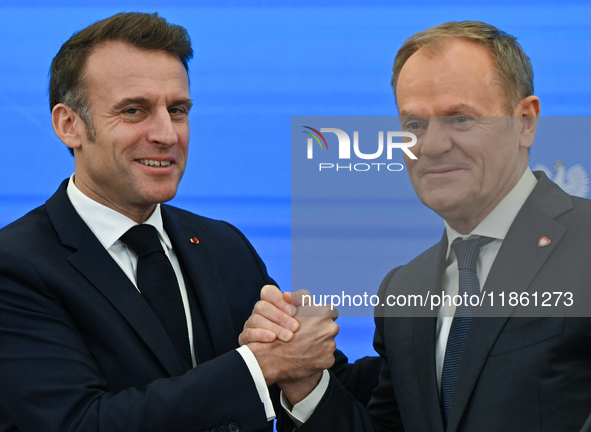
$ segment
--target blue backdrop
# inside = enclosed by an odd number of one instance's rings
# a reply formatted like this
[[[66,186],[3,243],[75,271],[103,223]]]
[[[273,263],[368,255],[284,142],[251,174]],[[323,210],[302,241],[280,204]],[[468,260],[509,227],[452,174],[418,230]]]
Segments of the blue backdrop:
[[[189,167],[174,203],[203,215],[228,220],[243,230],[267,263],[270,273],[284,289],[291,289],[290,266],[290,116],[335,115],[397,115],[389,83],[392,63],[397,49],[410,34],[445,21],[471,19],[489,22],[517,36],[534,65],[536,93],[542,100],[542,115],[587,116],[591,111],[591,59],[589,52],[591,33],[591,7],[582,2],[498,1],[493,5],[480,6],[468,1],[447,1],[444,7],[433,1],[422,1],[418,7],[406,2],[301,1],[295,2],[233,1],[191,1],[180,7],[169,7],[169,1],[85,1],[30,1],[0,1],[0,135],[3,139],[4,168],[0,171],[0,227],[45,201],[73,170],[73,160],[52,130],[47,99],[48,67],[53,56],[74,31],[119,11],[158,11],[163,17],[188,29],[194,44],[195,56],[190,66],[191,90],[195,105],[191,113],[192,134]],[[439,219],[414,201],[409,188],[398,198],[408,214],[420,213],[425,226],[410,226],[404,241],[411,245],[433,244],[440,237]],[[341,320],[340,346],[353,358],[371,352],[372,319],[367,318]],[[541,163],[550,167],[564,156],[560,148],[547,148],[538,156],[534,145],[531,164]],[[417,247],[409,247],[393,258],[393,265],[402,264],[415,256]],[[565,162],[568,167],[590,156],[577,153]]]

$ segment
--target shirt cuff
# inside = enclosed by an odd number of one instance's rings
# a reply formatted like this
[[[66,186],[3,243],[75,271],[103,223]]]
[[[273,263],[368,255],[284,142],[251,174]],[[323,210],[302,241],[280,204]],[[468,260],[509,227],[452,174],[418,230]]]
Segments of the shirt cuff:
[[[330,379],[330,373],[326,370],[324,370],[320,381],[313,391],[308,396],[298,403],[294,405],[292,409],[288,409],[289,405],[285,400],[281,391],[281,405],[297,427],[299,427],[307,421],[313,413],[317,407],[325,393],[328,387]]]
[[[265,413],[268,421],[274,420],[276,416],[264,376],[256,358],[248,346],[244,345],[236,349],[240,355],[241,355],[249,370],[260,398],[264,406]]]

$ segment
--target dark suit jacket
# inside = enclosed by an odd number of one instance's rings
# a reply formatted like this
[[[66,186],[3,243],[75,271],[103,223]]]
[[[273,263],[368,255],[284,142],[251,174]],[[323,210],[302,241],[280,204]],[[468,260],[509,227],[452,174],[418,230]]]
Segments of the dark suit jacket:
[[[578,431],[591,411],[591,319],[576,317],[477,317],[473,319],[466,338],[449,419],[448,432],[551,431]],[[369,431],[444,432],[435,367],[436,317],[382,318],[388,311],[377,311],[374,346],[384,361],[379,383],[366,410],[354,402],[334,379],[317,409],[300,431]],[[488,292],[535,292],[574,291],[576,303],[584,304],[589,317],[591,281],[591,201],[571,197],[542,175],[536,187],[518,214],[503,243],[483,288]],[[405,266],[394,270],[387,275],[380,288],[381,295],[408,293],[440,292],[448,240],[444,234],[442,241]],[[538,241],[543,235],[552,241],[548,246],[538,247]],[[290,426],[287,420],[283,426],[289,431]]]
[[[258,255],[241,233],[229,224],[204,218],[170,206],[162,206],[163,223],[181,263],[190,293],[193,320],[201,331],[195,332],[196,344],[203,348],[198,367],[190,369],[177,352],[157,318],[139,293],[75,211],[66,194],[67,180],[47,203],[0,231],[0,431],[26,431],[45,432],[82,431],[171,432],[216,430],[248,431],[271,430],[247,366],[237,352],[238,338],[264,284],[274,284]],[[362,395],[371,393],[361,380],[371,383],[371,368],[353,370],[346,365],[346,358],[338,353],[337,373]],[[199,239],[198,245],[189,242],[194,236]]]

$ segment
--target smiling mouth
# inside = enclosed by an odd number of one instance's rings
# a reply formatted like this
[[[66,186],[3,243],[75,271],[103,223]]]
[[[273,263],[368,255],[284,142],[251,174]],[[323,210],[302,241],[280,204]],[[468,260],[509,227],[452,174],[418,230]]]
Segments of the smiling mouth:
[[[428,172],[428,174],[443,174],[455,171],[458,171],[455,169],[448,169],[450,170],[433,171]]]
[[[170,166],[171,162],[172,161],[166,160],[168,161],[160,161],[148,159],[137,159],[136,161],[146,166],[155,167],[166,167]]]
[[[449,168],[434,169],[428,170],[424,173],[427,174],[446,174],[452,172],[459,171],[460,169],[461,168],[451,167]]]

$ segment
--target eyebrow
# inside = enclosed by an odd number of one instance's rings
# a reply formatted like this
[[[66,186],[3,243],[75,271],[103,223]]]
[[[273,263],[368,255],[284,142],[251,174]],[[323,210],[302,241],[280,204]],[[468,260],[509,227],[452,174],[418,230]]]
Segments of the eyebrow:
[[[193,104],[191,99],[189,98],[184,98],[182,99],[174,100],[171,105],[185,105],[187,108],[188,109],[192,108]]]
[[[136,97],[134,98],[125,98],[118,102],[113,108],[114,110],[118,110],[123,108],[129,105],[148,105],[150,101],[146,98],[142,97]]]
[[[446,109],[443,114],[437,116],[446,116],[467,115],[474,116],[478,115],[476,110],[473,106],[466,104],[461,104],[455,105]],[[418,115],[410,111],[402,110],[399,115],[402,117],[430,117],[428,116],[424,116]]]
[[[132,98],[124,98],[113,107],[114,110],[119,110],[129,105],[148,105],[151,103],[149,99],[144,97],[136,97]],[[183,98],[172,101],[171,105],[185,105],[189,110],[193,104],[190,98]]]

